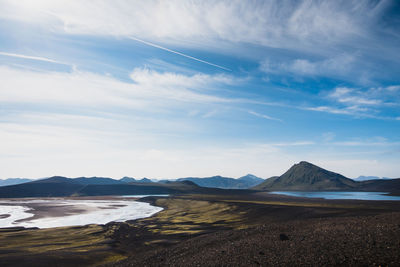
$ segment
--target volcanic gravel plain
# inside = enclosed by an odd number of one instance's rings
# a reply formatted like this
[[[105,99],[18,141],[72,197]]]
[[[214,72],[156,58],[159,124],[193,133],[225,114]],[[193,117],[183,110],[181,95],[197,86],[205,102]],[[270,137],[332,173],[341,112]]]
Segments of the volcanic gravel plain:
[[[301,198],[269,194],[265,192],[247,192],[232,194],[229,190],[217,195],[197,194],[162,197],[147,197],[140,200],[164,209],[150,217],[126,222],[114,222],[103,225],[92,225],[43,229],[5,228],[0,229],[0,266],[7,266],[60,266],[230,266],[399,266],[400,258],[400,204],[395,201],[329,200]]]

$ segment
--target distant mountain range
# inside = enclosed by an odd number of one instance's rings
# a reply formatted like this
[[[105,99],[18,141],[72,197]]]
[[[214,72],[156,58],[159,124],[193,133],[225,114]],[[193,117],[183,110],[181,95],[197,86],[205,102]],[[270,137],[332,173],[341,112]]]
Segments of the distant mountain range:
[[[360,176],[356,178],[353,178],[353,180],[357,181],[361,181],[376,180],[391,180],[392,178],[385,177],[369,176]]]
[[[283,175],[269,178],[262,183],[252,188],[256,190],[279,191],[378,191],[385,192],[400,193],[400,179],[383,179],[363,181],[355,181],[337,173],[326,170],[308,162],[303,161],[294,165],[286,172]]]
[[[181,178],[174,181],[168,180],[163,180],[155,182],[145,178],[139,180],[129,177],[125,177],[119,180],[103,177],[90,177],[69,178],[58,176],[32,181],[28,179],[14,179],[2,180],[5,182],[22,182],[19,184],[9,185],[0,187],[0,198],[17,197],[43,197],[76,196],[119,195],[165,194],[188,193],[226,193],[235,194],[251,192],[245,189],[268,191],[365,191],[388,192],[400,195],[400,179],[371,179],[360,181],[350,179],[340,174],[326,170],[308,162],[303,161],[294,165],[290,169],[280,176],[276,176],[265,180],[250,174],[236,179],[227,177],[217,176],[202,178],[193,177]]]
[[[5,180],[0,179],[0,187],[3,186],[14,185],[28,182],[33,181],[32,179],[20,178],[9,178],[7,179],[3,179]]]
[[[70,178],[58,176],[32,181],[25,183],[14,185],[0,187],[0,198],[44,197],[90,196],[125,195],[172,194],[190,193],[221,194],[221,193],[240,194],[248,193],[248,190],[237,190],[233,189],[227,190],[216,188],[201,187],[191,181],[185,180],[179,181],[149,182],[145,179],[137,180],[133,179],[123,179],[117,180],[109,178],[99,177],[94,177],[88,178],[84,177],[76,178]],[[134,182],[129,182],[134,180]]]
[[[265,181],[263,179],[250,174],[246,175],[237,179],[227,177],[217,176],[203,178],[199,178],[191,177],[177,179],[177,181],[190,181],[200,186],[205,187],[213,188],[232,189],[247,189],[257,185]]]
[[[80,177],[78,178],[73,178],[77,182],[84,184],[122,184],[135,182],[144,183],[149,183],[153,181],[147,178],[137,179],[130,177],[124,177],[118,180],[110,178],[104,177]],[[3,179],[5,180],[0,179],[0,187],[4,186],[15,185],[30,182],[42,180],[47,178],[38,179],[34,180],[35,179],[21,178],[10,178],[6,179]]]
[[[0,198],[36,197],[51,197],[74,196],[118,195],[159,194],[169,194],[185,192],[200,192],[199,187],[195,184],[188,181],[182,182],[158,183],[147,183],[139,182],[127,183],[109,178],[102,178],[98,177],[88,178],[75,178],[75,179],[57,176],[49,178],[33,181],[21,184],[0,187]]]
[[[136,179],[131,177],[124,177],[119,180],[120,181],[126,183],[138,182],[143,183],[150,183],[153,181],[147,178],[143,178],[139,180]]]
[[[137,179],[130,177],[124,177],[118,180],[110,178],[104,177],[91,177],[67,178],[69,179],[73,179],[75,183],[84,184],[86,185],[91,184],[105,185],[116,184],[139,183],[164,183],[172,181],[190,181],[200,186],[205,187],[213,188],[232,189],[247,189],[263,182],[265,180],[250,174],[246,175],[237,179],[227,177],[217,176],[202,178],[193,177],[181,178],[173,180],[167,180],[153,181],[147,178]],[[34,180],[30,179],[13,178],[4,180],[0,180],[0,186],[15,185],[30,182],[35,182],[40,181],[45,179]]]

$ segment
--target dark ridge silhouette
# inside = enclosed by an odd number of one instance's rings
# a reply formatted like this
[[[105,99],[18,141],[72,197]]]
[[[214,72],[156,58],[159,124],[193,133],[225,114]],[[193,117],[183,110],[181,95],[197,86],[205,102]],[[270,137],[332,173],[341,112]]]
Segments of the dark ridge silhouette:
[[[32,181],[32,179],[22,178],[9,178],[7,179],[3,179],[5,180],[0,179],[0,186],[6,186],[20,184],[30,182]]]
[[[247,189],[263,182],[265,180],[250,174],[246,175],[237,179],[227,177],[217,176],[208,177],[204,178],[190,177],[177,179],[177,181],[191,181],[200,186],[205,187],[215,188],[230,189]]]
[[[292,166],[289,170],[279,177],[271,177],[264,182],[254,187],[254,189],[263,190],[293,190],[291,191],[300,190],[318,191],[325,190],[331,191],[338,190],[350,190],[356,188],[358,183],[337,173],[326,170],[308,162],[303,161]]]
[[[144,177],[145,178],[139,179],[137,181],[137,179],[130,177],[124,177],[119,180],[120,181],[126,183],[139,182],[146,183],[150,183],[153,181],[149,179]]]
[[[256,190],[277,191],[353,191],[386,192],[397,195],[400,195],[400,179],[385,179],[362,181],[355,181],[337,173],[329,171],[308,162],[303,161],[293,166],[281,176],[275,176],[268,179],[264,182],[252,188]]]
[[[101,177],[90,177],[68,178],[60,176],[56,176],[48,178],[20,184],[0,187],[0,198],[45,197],[86,196],[119,195],[175,194],[188,193],[217,194],[247,194],[253,190],[276,191],[366,191],[387,192],[396,195],[400,195],[400,179],[382,180],[384,179],[359,182],[355,181],[337,173],[326,170],[308,162],[303,161],[291,167],[291,168],[281,176],[270,177],[267,181],[249,174],[238,179],[216,176],[205,178],[182,178],[175,181],[166,180],[158,182],[148,182],[149,179],[145,178],[138,180],[128,177],[118,180]],[[252,185],[256,184],[262,182],[246,191]]]

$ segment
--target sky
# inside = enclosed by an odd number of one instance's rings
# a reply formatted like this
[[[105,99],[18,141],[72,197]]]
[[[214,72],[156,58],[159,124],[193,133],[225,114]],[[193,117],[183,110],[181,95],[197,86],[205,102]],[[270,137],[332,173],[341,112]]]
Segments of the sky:
[[[0,178],[18,177],[37,178],[61,175],[70,177],[95,176],[118,178],[125,176],[164,179],[192,176],[201,177],[216,175],[239,177],[249,173],[265,178],[283,173],[295,163],[305,160],[349,177],[368,175],[399,178],[400,171],[400,1],[339,0],[335,1],[243,1],[239,0],[215,1],[100,0],[94,1],[62,0],[0,0]]]

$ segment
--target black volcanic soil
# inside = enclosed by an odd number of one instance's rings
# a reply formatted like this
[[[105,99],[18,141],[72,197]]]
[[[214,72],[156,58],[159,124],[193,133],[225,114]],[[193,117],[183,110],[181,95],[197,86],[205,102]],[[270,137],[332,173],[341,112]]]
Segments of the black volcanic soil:
[[[83,266],[107,264],[106,266],[276,266],[331,266],[335,265],[354,266],[400,266],[400,202],[391,201],[328,200],[300,198],[259,193],[204,195],[179,195],[168,197],[150,197],[141,199],[165,209],[151,217],[123,223],[47,229],[0,229],[0,266]]]
[[[264,225],[244,230],[229,230],[208,234],[193,238],[167,248],[150,251],[144,254],[134,256],[112,266],[306,266],[400,266],[400,212],[371,216],[312,219]]]
[[[171,236],[154,234],[146,237],[158,243],[149,242],[144,246],[139,245],[138,238],[146,236],[141,233],[132,242],[136,246],[124,248],[132,254],[121,262],[108,265],[121,267],[130,266],[308,266],[400,266],[400,207],[398,202],[359,201],[355,200],[330,200],[297,198],[271,195],[263,193],[244,196],[192,196],[184,198],[207,200],[211,202],[227,202],[235,207],[235,213],[245,212],[246,217],[232,225],[235,229],[228,229],[229,224],[217,229],[215,224],[203,224],[205,232],[190,236],[176,235]],[[133,230],[119,228],[114,239],[122,240],[121,236]],[[149,224],[156,224],[161,222],[156,217],[145,220]],[[165,226],[161,223],[156,226],[161,229]],[[236,229],[243,227],[247,229]]]

